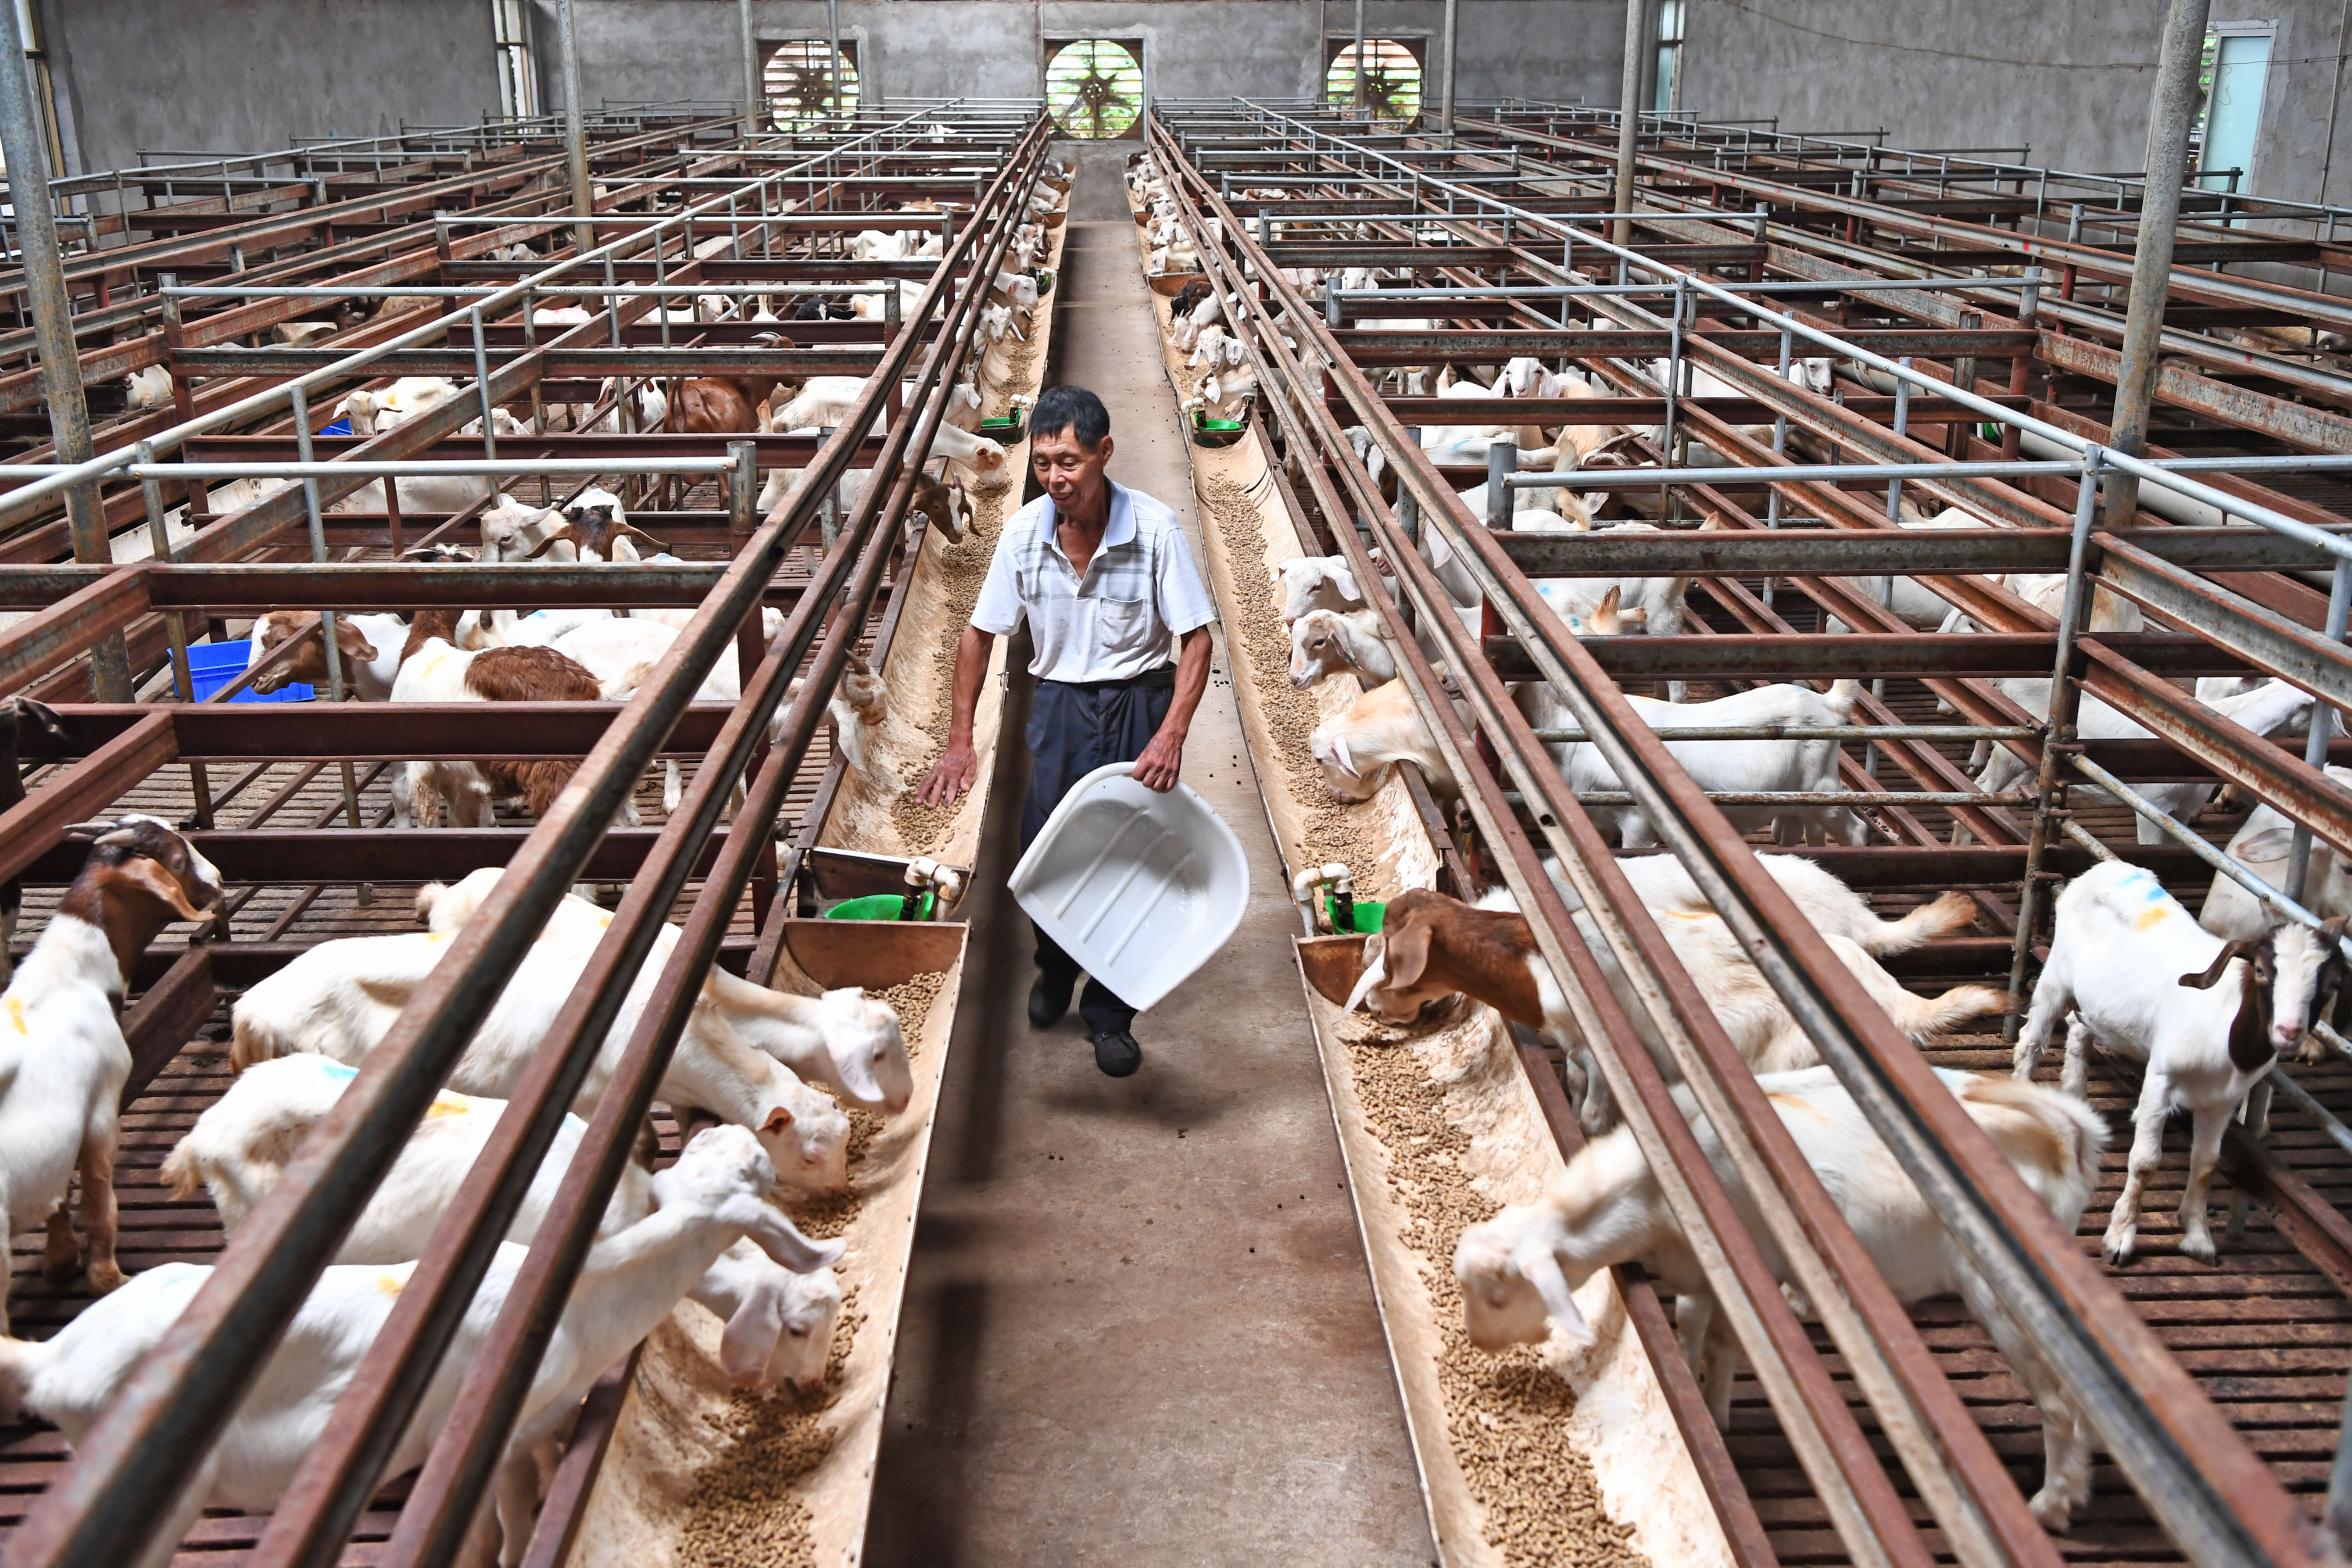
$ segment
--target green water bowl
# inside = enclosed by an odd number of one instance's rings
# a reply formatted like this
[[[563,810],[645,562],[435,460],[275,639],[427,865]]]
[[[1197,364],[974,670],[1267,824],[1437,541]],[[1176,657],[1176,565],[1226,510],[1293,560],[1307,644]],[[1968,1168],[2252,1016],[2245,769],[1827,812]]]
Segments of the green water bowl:
[[[1383,901],[1356,900],[1352,906],[1353,924],[1342,931],[1333,910],[1328,891],[1325,897],[1325,917],[1336,934],[1377,934],[1381,929],[1386,906]]]
[[[1247,426],[1244,421],[1207,418],[1196,411],[1192,420],[1192,438],[1195,444],[1208,448],[1222,448],[1234,444],[1246,433]]]
[[[824,918],[830,920],[881,921],[894,921],[899,920],[903,904],[902,894],[886,893],[847,900],[825,911]],[[929,921],[932,910],[933,894],[928,890],[920,895],[916,921]]]
[[[1022,439],[1024,426],[1022,418],[1016,416],[982,418],[978,433],[982,437],[1006,446],[1014,445]]]

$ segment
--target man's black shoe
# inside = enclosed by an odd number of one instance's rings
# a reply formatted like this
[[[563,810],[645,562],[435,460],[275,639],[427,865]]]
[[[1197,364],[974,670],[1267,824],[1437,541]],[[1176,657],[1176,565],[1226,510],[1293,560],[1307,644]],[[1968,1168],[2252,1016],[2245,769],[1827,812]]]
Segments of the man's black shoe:
[[[1027,1016],[1034,1028],[1047,1028],[1064,1017],[1068,1012],[1076,982],[1058,984],[1042,972],[1034,984],[1028,998]]]
[[[1120,1028],[1096,1034],[1093,1037],[1093,1046],[1097,1067],[1105,1075],[1115,1078],[1124,1078],[1136,1072],[1141,1064],[1142,1051],[1128,1029]]]

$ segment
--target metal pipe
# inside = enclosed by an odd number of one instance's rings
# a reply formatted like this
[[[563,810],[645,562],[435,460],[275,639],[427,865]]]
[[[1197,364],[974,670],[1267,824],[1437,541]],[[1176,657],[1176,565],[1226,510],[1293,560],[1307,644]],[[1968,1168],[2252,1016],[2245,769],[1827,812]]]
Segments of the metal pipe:
[[[14,3],[0,5],[6,17],[0,33],[0,154],[5,154],[18,247],[37,348],[39,377],[58,457],[69,465],[87,462],[94,452],[48,180],[45,118],[33,99],[17,7]],[[96,481],[72,486],[66,497],[72,548],[77,561],[105,563],[112,559],[106,521]],[[118,632],[100,639],[90,649],[92,690],[101,702],[129,702],[132,697],[127,647]]]
[[[2162,43],[2146,148],[2145,178],[2109,446],[2126,457],[2138,457],[2145,448],[2155,394],[2159,349],[2189,137],[2201,100],[2198,82],[2210,0],[2171,0]],[[2109,477],[2105,521],[2109,528],[2127,526],[2137,513],[2138,481],[2126,473]]]
[[[580,58],[572,0],[556,0],[562,77],[564,94],[564,135],[574,224],[575,252],[583,257],[594,248],[593,196],[586,149]]]
[[[1454,131],[1454,109],[1458,58],[1458,0],[1444,0],[1443,26],[1444,41],[1444,60],[1441,105],[1441,130],[1450,140]],[[2352,5],[2352,0],[2347,0],[2347,5]]]
[[[760,86],[760,68],[754,31],[751,0],[739,0],[743,72],[745,133],[747,138],[758,135],[761,128],[762,94]]]
[[[2334,573],[2326,624],[2326,637],[2331,643],[2341,643],[2352,616],[2352,562],[2337,561]],[[2304,762],[2315,771],[2325,768],[2329,739],[2336,730],[2340,710],[2326,703],[2316,703],[2307,716],[2307,736]],[[2297,821],[2293,833],[2286,890],[2298,900],[2308,902],[2307,876],[2312,833],[2308,824]]]
[[[1639,122],[1638,104],[1644,39],[1644,0],[1627,0],[1619,117],[1619,133],[1613,211],[1618,215],[1612,229],[1615,243],[1620,246],[1631,245],[1631,221]],[[1623,264],[1621,258],[1620,274],[1622,281]]]

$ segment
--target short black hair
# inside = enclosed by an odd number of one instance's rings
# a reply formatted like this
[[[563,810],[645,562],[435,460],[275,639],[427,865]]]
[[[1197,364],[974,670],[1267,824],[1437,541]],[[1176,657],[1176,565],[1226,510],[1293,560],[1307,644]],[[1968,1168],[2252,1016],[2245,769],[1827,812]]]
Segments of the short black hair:
[[[1049,388],[1041,395],[1031,412],[1028,435],[1034,438],[1069,429],[1080,445],[1091,452],[1110,434],[1110,419],[1106,406],[1096,394],[1080,386],[1063,384]]]

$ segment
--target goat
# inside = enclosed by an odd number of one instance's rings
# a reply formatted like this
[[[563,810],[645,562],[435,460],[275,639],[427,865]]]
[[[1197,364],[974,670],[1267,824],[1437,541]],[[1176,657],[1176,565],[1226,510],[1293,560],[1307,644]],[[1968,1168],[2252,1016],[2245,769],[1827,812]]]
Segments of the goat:
[[[1835,682],[1826,695],[1798,685],[1774,685],[1746,690],[1706,703],[1672,703],[1630,694],[1626,700],[1640,718],[1666,739],[1666,749],[1702,788],[1718,792],[1824,793],[1837,790],[1840,743],[1833,740],[1673,741],[1675,728],[1801,726],[1822,727],[1848,724],[1861,691],[1858,681]],[[1867,842],[1868,822],[1843,805],[1726,805],[1725,815],[1746,830],[1769,826],[1784,844],[1835,835],[1850,846]],[[1545,746],[1571,789],[1579,793],[1622,790],[1625,787],[1591,742],[1567,742]],[[1534,728],[1576,729],[1577,718],[1559,697],[1543,683],[1526,683],[1514,688],[1514,702]],[[1599,806],[1595,815],[1613,815],[1625,847],[1643,847],[1655,842],[1654,830],[1637,805]]]
[[[1327,786],[1334,799],[1350,803],[1370,799],[1379,789],[1392,763],[1409,760],[1420,765],[1433,791],[1448,797],[1459,795],[1458,784],[1435,748],[1435,743],[1401,680],[1392,680],[1360,695],[1347,710],[1318,725],[1310,735],[1310,752],[1322,770]]]
[[[1399,678],[1394,653],[1383,636],[1384,626],[1378,611],[1366,609],[1345,613],[1319,609],[1308,611],[1291,624],[1292,651],[1289,676],[1292,688],[1304,690],[1336,674],[1353,674],[1366,691]]]
[[[503,1532],[502,1563],[520,1563],[536,1506],[537,1458],[548,1450],[593,1383],[659,1322],[733,1243],[747,1237],[782,1267],[809,1271],[838,1261],[841,1243],[810,1241],[763,1198],[774,1175],[760,1148],[739,1129],[719,1126],[697,1134],[673,1167],[652,1177],[656,1212],[591,1248],[546,1349],[499,1466],[495,1518],[488,1519],[474,1550],[487,1552]],[[161,1568],[205,1504],[257,1512],[271,1510],[324,1431],[334,1406],[396,1305],[415,1265],[327,1267],[160,1531],[144,1568]],[[0,1338],[0,1402],[43,1415],[78,1444],[211,1277],[211,1268],[173,1263],[147,1272],[43,1343]],[[387,1460],[387,1474],[415,1468],[449,1417],[461,1379],[480,1352],[520,1269],[526,1248],[502,1244],[401,1439]]]
[[[1310,610],[1326,610],[1343,613],[1365,602],[1346,557],[1337,555],[1326,557],[1297,557],[1272,568],[1273,582],[1280,586],[1284,603],[1283,618],[1286,625],[1294,624]]]
[[[1411,890],[1390,902],[1381,931],[1365,943],[1363,970],[1348,1006],[1366,1005],[1391,1023],[1412,1023],[1427,1003],[1463,993],[1486,1003],[1514,1021],[1542,1031],[1570,1053],[1580,1123],[1594,1131],[1613,1120],[1613,1108],[1564,994],[1538,949],[1526,919],[1506,910],[1468,906],[1425,890]],[[1818,1062],[1815,1047],[1722,921],[1708,910],[1667,910],[1658,928],[1713,1010],[1740,1058],[1758,1071],[1794,1070]],[[1977,985],[1958,986],[1932,999],[1910,994],[1856,942],[1824,931],[1827,944],[1892,1021],[1916,1045],[1972,1017],[2008,1010],[2013,1000],[2005,993]],[[1612,955],[1599,958],[1603,973],[1663,1072],[1673,1080],[1680,1072]],[[1596,928],[1584,933],[1598,955],[1610,952]],[[1591,923],[1579,903],[1572,911],[1580,932]]]
[[[890,703],[887,685],[860,655],[852,654],[828,706],[827,714],[832,748],[848,768],[876,795],[887,800],[906,790],[905,773],[927,758],[931,743],[928,735],[897,712]]]
[[[409,627],[397,614],[355,615],[346,612],[336,616],[336,640],[347,691],[359,700],[388,701]],[[323,636],[314,637],[285,661],[257,675],[248,689],[266,696],[298,682],[323,689],[330,684]],[[251,626],[249,665],[260,663],[287,641],[309,633],[323,617],[315,610],[274,610],[258,616]]]
[[[205,1188],[230,1235],[240,1228],[320,1120],[331,1111],[357,1071],[323,1057],[299,1054],[249,1067],[178,1142],[160,1170],[179,1200]],[[418,1260],[506,1110],[507,1101],[444,1091],[435,1100],[331,1258],[334,1264],[396,1264]],[[825,1270],[822,1280],[804,1280],[739,1242],[688,1295],[728,1321],[721,1359],[729,1373],[748,1381],[784,1362],[792,1370],[779,1380],[812,1384],[822,1380],[824,1356],[810,1369],[807,1347],[782,1342],[806,1331],[787,1326],[829,1299],[837,1308],[840,1286]],[[587,1122],[567,1114],[504,1238],[526,1245],[534,1238],[587,1131]],[[649,1169],[634,1159],[624,1169],[596,1234],[615,1235],[655,1211]]]
[[[603,688],[594,675],[556,649],[526,646],[468,651],[457,647],[455,613],[446,608],[421,609],[410,623],[389,698],[395,702],[524,701],[593,701],[603,700]],[[520,795],[533,818],[544,816],[578,768],[571,760],[545,759],[520,763],[438,760],[409,763],[404,773],[404,789],[394,790],[395,826],[435,826],[442,800],[448,802],[453,826],[491,826],[493,800]]]
[[[81,1258],[65,1205],[70,1182],[79,1173],[89,1285],[100,1294],[116,1289],[125,1280],[115,1258],[117,1217],[113,1180],[120,1100],[134,1064],[119,1019],[137,961],[156,932],[175,920],[204,921],[225,893],[219,872],[184,837],[154,817],[133,814],[70,826],[67,836],[91,841],[91,853],[0,999],[0,1250],[12,1234],[46,1225],[43,1270],[59,1283],[74,1277]],[[7,1331],[6,1279],[0,1277],[0,1334]]]
[[[2217,1256],[2205,1219],[2206,1200],[2224,1127],[2251,1088],[2273,1068],[2280,1053],[2305,1043],[2306,1027],[2345,973],[2338,944],[2347,921],[2338,916],[2321,934],[2292,923],[2257,940],[2224,942],[2197,925],[2151,873],[2118,860],[2096,865],[2067,886],[2058,900],[2050,951],[2014,1049],[2014,1075],[2030,1080],[2060,1019],[2071,1012],[2062,1084],[2071,1094],[2084,1092],[2089,1045],[2140,1058],[2148,1064],[2137,1100],[2126,1182],[2110,1216],[2104,1245],[2109,1261],[2121,1266],[2134,1256],[2142,1191],[2161,1161],[2163,1124],[2173,1109],[2187,1109],[2192,1123],[2189,1176],[2179,1211],[2181,1253],[2210,1264]]]
[[[1693,1309],[1683,1326],[1685,1352],[1701,1376],[1717,1424],[1726,1426],[1739,1348],[1715,1306],[1707,1279],[1629,1130],[1622,1128],[1585,1146],[1537,1203],[1513,1205],[1464,1233],[1453,1258],[1471,1341],[1488,1352],[1541,1341],[1556,1327],[1576,1344],[1594,1339],[1571,1294],[1597,1271],[1633,1260]],[[1957,1291],[2039,1406],[2046,1454],[2043,1483],[2028,1506],[2046,1529],[2063,1530],[2091,1492],[2089,1425],[2036,1343],[1948,1233],[1936,1211],[1906,1179],[1829,1068],[1759,1077],[1758,1086],[1901,1302]],[[2075,1097],[1995,1078],[1938,1069],[1937,1076],[2070,1235],[2095,1189],[2106,1131],[2095,1112]],[[1752,1193],[1686,1089],[1675,1096],[1709,1163],[1754,1237],[1768,1237]],[[1784,1257],[1766,1241],[1766,1262],[1786,1281],[1790,1275]]]
[[[2258,736],[2267,737],[2283,731],[2310,707],[2310,694],[2283,680],[2272,680],[2251,691],[2207,703],[2211,710]],[[2085,695],[2078,709],[2077,735],[2084,741],[2150,739],[2153,733],[2100,699]],[[2192,820],[2218,787],[2213,782],[2147,784],[2139,790],[2149,801],[2179,822]],[[1978,787],[1991,794],[2015,789],[2028,775],[2030,765],[2005,749],[1994,749],[1977,777]],[[2137,820],[2137,841],[2147,846],[2165,842],[2163,831],[2152,821],[2143,816]]]
[[[2226,853],[2254,874],[2325,919],[2352,913],[2352,860],[2315,835],[2309,842],[2306,890],[2286,887],[2295,823],[2267,803],[2258,806],[2228,843]],[[2216,871],[2198,919],[2204,930],[2226,940],[2259,940],[2278,923],[2266,906],[2233,879]],[[2352,786],[2352,768],[2328,766],[2326,773],[2339,784]]]

